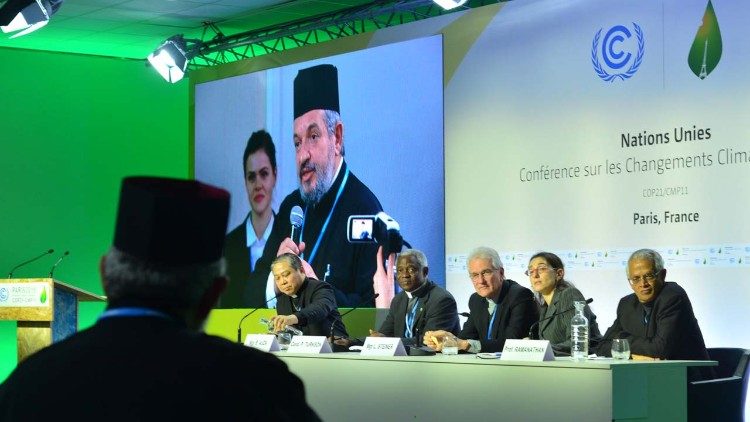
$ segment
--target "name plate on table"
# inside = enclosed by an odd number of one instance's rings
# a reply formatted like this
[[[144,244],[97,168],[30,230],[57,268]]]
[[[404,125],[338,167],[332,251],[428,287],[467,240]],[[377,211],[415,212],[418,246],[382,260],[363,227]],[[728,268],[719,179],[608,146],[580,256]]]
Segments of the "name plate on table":
[[[280,351],[280,348],[278,342],[275,335],[269,334],[247,334],[244,344],[247,346],[266,352]]]
[[[406,351],[400,338],[390,337],[367,337],[361,351],[361,356],[407,356]]]
[[[504,346],[500,360],[517,361],[530,361],[535,362],[550,361],[554,361],[554,355],[549,340],[528,340],[510,339],[505,341]]]
[[[292,338],[287,351],[290,353],[312,354],[329,353],[333,352],[325,336],[303,336],[297,335]]]

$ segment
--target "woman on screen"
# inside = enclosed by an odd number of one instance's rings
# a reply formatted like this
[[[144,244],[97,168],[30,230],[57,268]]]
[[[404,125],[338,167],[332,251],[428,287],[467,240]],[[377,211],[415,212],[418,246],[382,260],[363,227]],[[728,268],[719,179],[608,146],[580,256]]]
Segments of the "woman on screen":
[[[540,252],[531,257],[526,274],[529,278],[532,289],[539,305],[539,323],[537,327],[537,333],[532,333],[532,338],[536,337],[543,340],[549,340],[556,354],[569,354],[571,346],[570,327],[571,320],[575,313],[573,309],[573,302],[586,300],[580,291],[564,278],[565,272],[564,265],[561,259],[553,253],[547,252]],[[589,322],[589,335],[590,345],[589,350],[593,350],[601,337],[596,318],[587,304],[584,310],[585,315]],[[552,316],[558,311],[558,315]]]
[[[241,224],[228,233],[225,245],[225,256],[227,263],[227,273],[230,278],[230,282],[220,301],[220,308],[234,308],[247,307],[244,292],[251,273],[256,270],[255,263],[262,255],[274,221],[275,213],[271,207],[277,174],[276,150],[270,134],[264,130],[258,130],[249,137],[243,156],[243,177],[250,209],[247,217]],[[266,299],[272,299],[275,295],[273,280],[266,287]],[[271,308],[275,303],[268,303]]]

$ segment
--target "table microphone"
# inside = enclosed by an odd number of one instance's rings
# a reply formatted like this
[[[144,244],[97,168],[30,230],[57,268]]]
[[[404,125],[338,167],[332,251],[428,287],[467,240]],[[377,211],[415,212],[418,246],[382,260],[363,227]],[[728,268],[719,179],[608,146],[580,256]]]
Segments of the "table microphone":
[[[241,330],[242,322],[248,317],[260,309],[268,309],[266,308],[256,308],[251,311],[242,317],[238,324],[237,337],[237,342],[241,344],[242,344],[241,335]],[[283,293],[280,292],[270,299],[265,302],[265,305],[276,299],[282,295]]]
[[[69,251],[65,251],[59,258],[51,268],[49,273],[49,277],[53,279],[53,275],[54,271],[63,259],[69,255]]]
[[[352,308],[340,315],[340,319],[343,325],[343,317],[357,309],[361,306],[379,297],[380,293],[374,293],[373,295],[369,295],[366,300],[359,302],[356,306]],[[333,342],[335,338],[334,335],[334,328],[336,320],[334,320],[331,326],[329,331],[331,335],[331,342]]]
[[[299,244],[301,239],[302,231],[301,229],[304,221],[304,213],[301,207],[297,205],[295,205],[290,212],[289,218],[291,226],[291,231],[290,238],[295,244]]]
[[[575,309],[575,305],[565,310],[556,312],[551,315],[540,320],[532,324],[529,330],[529,339],[533,339],[538,336],[533,335],[534,328],[537,328],[540,323],[547,320],[559,315],[569,312]],[[593,302],[593,298],[590,298],[585,301],[586,304],[589,304]]]
[[[8,279],[12,278],[12,274],[18,269],[45,256],[54,253],[54,249],[50,249],[45,252],[33,258],[23,262],[19,264],[12,268],[8,274]]]

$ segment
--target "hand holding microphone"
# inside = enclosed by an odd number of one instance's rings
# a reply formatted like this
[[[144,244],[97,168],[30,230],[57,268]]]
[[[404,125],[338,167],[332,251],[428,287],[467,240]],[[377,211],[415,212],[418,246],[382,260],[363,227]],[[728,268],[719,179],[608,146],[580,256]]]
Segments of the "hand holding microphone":
[[[300,206],[295,205],[290,212],[289,219],[291,227],[290,236],[284,239],[279,246],[277,253],[277,256],[287,253],[291,253],[300,256],[305,250],[305,244],[302,240],[302,229],[304,222],[304,212]]]

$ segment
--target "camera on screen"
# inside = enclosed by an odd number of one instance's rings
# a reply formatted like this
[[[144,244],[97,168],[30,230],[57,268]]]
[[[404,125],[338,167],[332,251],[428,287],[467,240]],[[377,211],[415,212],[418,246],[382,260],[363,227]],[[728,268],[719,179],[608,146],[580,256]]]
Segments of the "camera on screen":
[[[347,234],[349,243],[376,243],[382,245],[386,256],[391,253],[398,252],[402,249],[403,241],[398,223],[384,212],[381,212],[375,215],[353,215],[349,217]]]

